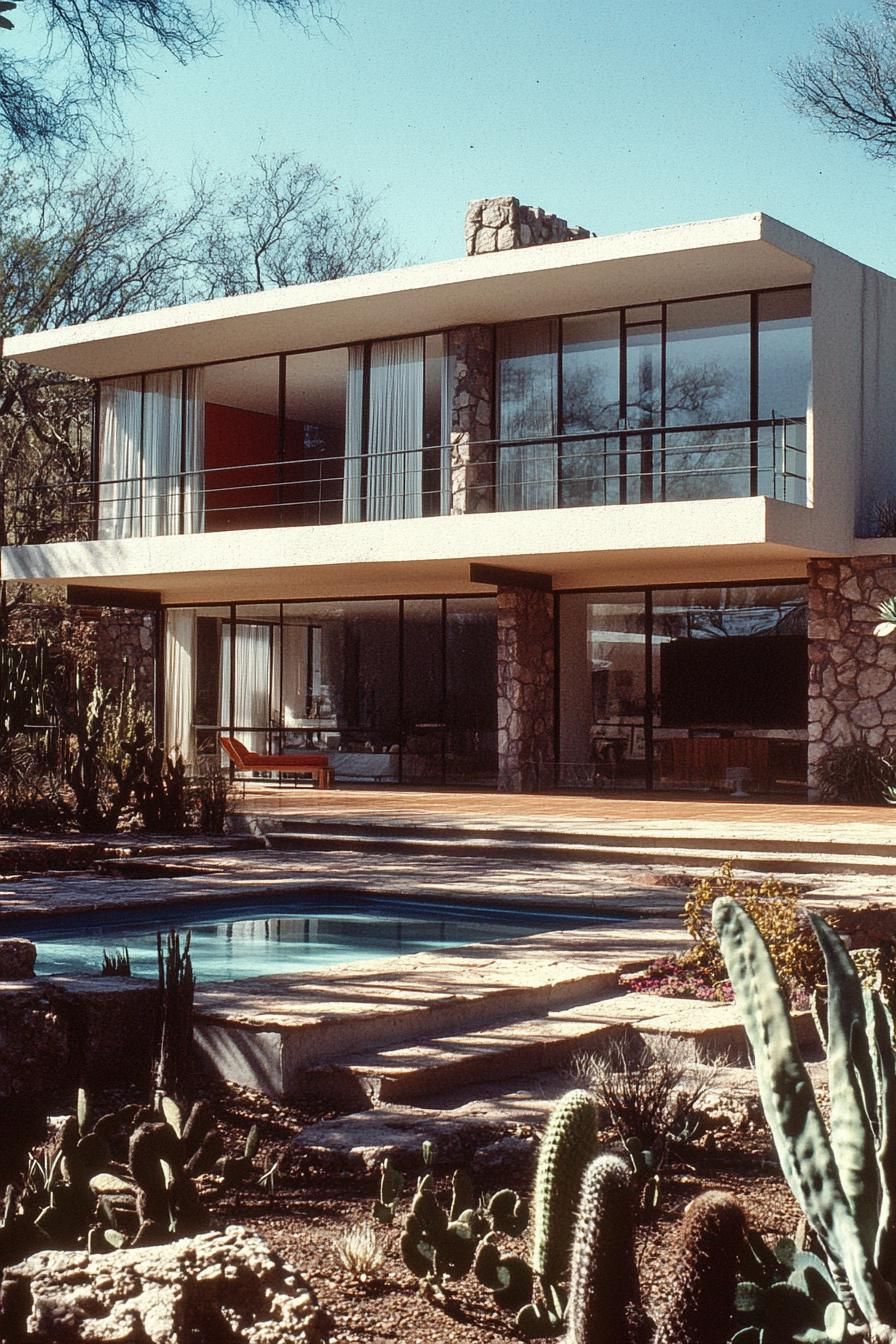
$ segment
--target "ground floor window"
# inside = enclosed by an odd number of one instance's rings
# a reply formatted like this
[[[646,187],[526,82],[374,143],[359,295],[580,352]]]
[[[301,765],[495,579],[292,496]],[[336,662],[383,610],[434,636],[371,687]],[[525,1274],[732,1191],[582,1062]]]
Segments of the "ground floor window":
[[[569,785],[634,788],[747,790],[761,793],[805,789],[807,740],[807,613],[805,584],[791,583],[563,594],[559,597],[559,690],[558,783]]]
[[[193,759],[220,759],[219,735],[238,737],[250,750],[264,752],[324,751],[330,755],[337,781],[495,784],[497,772],[496,605],[492,596],[244,604],[170,609],[167,613],[165,675],[166,735],[169,746],[177,746]]]

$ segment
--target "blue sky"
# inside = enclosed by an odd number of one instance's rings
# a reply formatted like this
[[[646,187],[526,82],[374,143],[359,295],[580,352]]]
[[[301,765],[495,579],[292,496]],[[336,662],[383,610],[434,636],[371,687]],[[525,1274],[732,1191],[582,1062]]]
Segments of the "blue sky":
[[[138,155],[153,171],[184,175],[195,157],[235,170],[258,148],[293,151],[377,196],[410,261],[461,255],[464,204],[477,196],[513,194],[602,233],[762,209],[873,265],[896,274],[896,166],[872,162],[858,146],[829,139],[792,112],[776,73],[789,57],[810,50],[814,25],[832,18],[845,6],[824,0],[770,0],[749,6],[734,0],[590,0],[339,0],[344,29],[309,38],[262,12],[253,19],[223,0],[224,29],[217,58],[181,67],[169,59],[151,62],[139,93],[122,104]],[[849,11],[870,16],[871,0],[854,0]]]

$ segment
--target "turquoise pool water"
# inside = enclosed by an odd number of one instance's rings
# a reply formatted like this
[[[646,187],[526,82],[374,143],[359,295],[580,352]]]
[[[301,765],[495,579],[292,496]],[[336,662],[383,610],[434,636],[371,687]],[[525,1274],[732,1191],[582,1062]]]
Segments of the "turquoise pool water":
[[[37,943],[37,974],[99,972],[104,954],[128,947],[133,975],[157,975],[156,934],[172,928],[191,933],[194,971],[200,981],[225,981],[318,968],[355,961],[505,939],[602,922],[592,915],[582,918],[549,911],[517,913],[509,909],[342,896],[262,896],[225,902],[167,905],[163,908],[81,913],[29,921],[24,918],[2,922],[2,936],[25,936]]]

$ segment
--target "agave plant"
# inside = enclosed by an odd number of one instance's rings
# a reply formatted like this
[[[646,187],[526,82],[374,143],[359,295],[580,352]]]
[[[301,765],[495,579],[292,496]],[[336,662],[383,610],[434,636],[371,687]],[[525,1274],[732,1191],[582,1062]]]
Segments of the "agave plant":
[[[896,629],[896,597],[891,597],[884,600],[879,607],[880,622],[875,626],[874,631],[875,636],[883,638],[893,634]]]

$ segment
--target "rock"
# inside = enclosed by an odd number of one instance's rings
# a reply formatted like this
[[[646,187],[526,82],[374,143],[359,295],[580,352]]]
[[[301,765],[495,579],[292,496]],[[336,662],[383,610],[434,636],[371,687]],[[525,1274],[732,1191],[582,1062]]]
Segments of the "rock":
[[[36,957],[36,948],[34,943],[29,940],[21,938],[2,938],[0,942],[0,980],[17,980],[33,977]]]
[[[224,1232],[214,1232],[159,1247],[149,1247],[90,1256],[85,1252],[44,1251],[4,1271],[0,1291],[0,1338],[53,1344],[181,1344],[234,1340],[249,1344],[318,1344],[327,1338],[327,1319],[307,1282],[255,1234],[242,1227],[230,1227]]]

